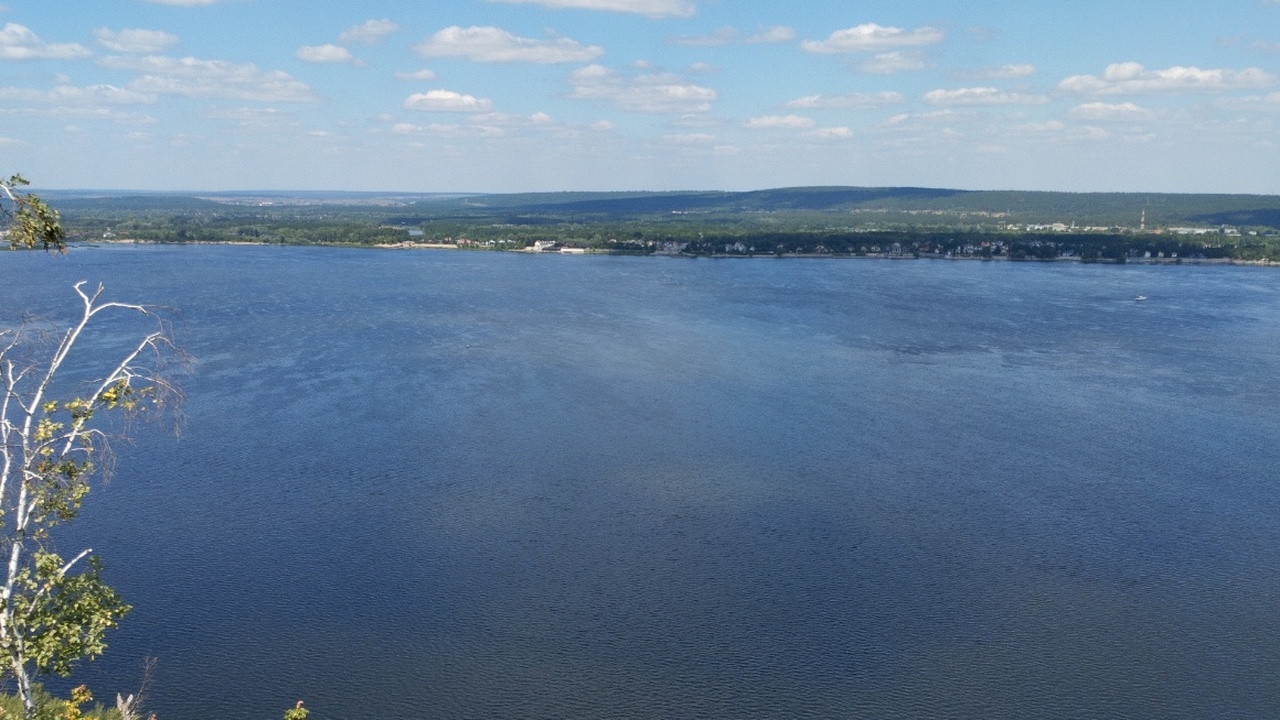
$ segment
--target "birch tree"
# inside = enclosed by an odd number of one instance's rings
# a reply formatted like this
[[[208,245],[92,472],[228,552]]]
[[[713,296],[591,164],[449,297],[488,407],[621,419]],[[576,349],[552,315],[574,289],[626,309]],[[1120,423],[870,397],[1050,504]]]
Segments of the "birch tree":
[[[89,292],[84,281],[73,285],[80,306],[72,321],[63,326],[33,321],[0,330],[0,564],[0,671],[13,679],[28,719],[37,712],[32,677],[41,674],[69,675],[75,662],[102,654],[105,634],[130,608],[102,578],[98,560],[89,547],[64,558],[53,545],[53,530],[77,516],[93,482],[104,480],[111,467],[109,441],[127,420],[171,408],[177,393],[161,373],[177,356],[167,324],[145,306],[104,300],[102,285]],[[30,196],[17,193],[12,179],[0,185],[0,203],[12,224],[11,245],[63,250],[56,213]],[[128,314],[142,319],[144,329],[121,343],[104,343],[89,351],[81,347],[93,322],[104,314]],[[121,348],[114,354],[101,350],[105,344]]]
[[[8,235],[10,247],[32,249],[39,246],[46,250],[65,252],[65,238],[58,213],[35,195],[20,190],[30,183],[20,175],[16,174],[5,180],[0,180],[0,213],[7,222],[8,228],[3,231]]]

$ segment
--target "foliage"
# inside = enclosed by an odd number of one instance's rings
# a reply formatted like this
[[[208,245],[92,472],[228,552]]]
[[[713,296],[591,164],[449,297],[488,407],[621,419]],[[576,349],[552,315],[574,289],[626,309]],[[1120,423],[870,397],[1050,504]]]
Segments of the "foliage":
[[[298,700],[295,706],[285,711],[283,716],[283,720],[307,720],[310,711],[303,707],[303,700]]]
[[[21,698],[15,695],[0,695],[0,720],[16,720],[30,716],[36,720],[130,720],[114,708],[109,709],[98,703],[87,708],[83,707],[94,700],[87,687],[82,685],[72,690],[72,698],[67,700],[60,699],[49,694],[37,683],[33,688],[35,703],[34,713],[28,716]]]
[[[152,415],[168,407],[177,394],[160,372],[175,356],[168,327],[144,306],[104,301],[101,286],[89,294],[81,281],[73,287],[83,306],[78,320],[55,334],[31,322],[15,329],[0,329],[0,528],[0,557],[5,563],[0,590],[0,663],[14,680],[29,715],[36,707],[31,680],[32,673],[68,675],[75,661],[100,655],[105,648],[104,636],[130,608],[102,578],[98,560],[87,548],[67,560],[51,548],[51,530],[77,517],[92,480],[106,472],[112,416],[129,417]],[[94,357],[78,357],[82,362],[70,370],[68,360],[93,319],[105,312],[138,314],[156,324],[153,329],[91,374],[82,366],[94,363]],[[55,381],[63,370],[89,378],[69,400],[54,399]],[[57,338],[48,360],[35,361],[42,338]]]
[[[0,213],[9,223],[8,236],[11,248],[33,249],[38,245],[46,250],[65,252],[65,236],[58,212],[50,207],[36,196],[19,190],[30,183],[20,175],[15,174],[7,180],[0,180]]]
[[[1107,193],[984,192],[911,188],[813,187],[734,192],[549,193],[450,197],[224,197],[218,200],[178,196],[71,198],[62,204],[69,236],[89,239],[105,237],[150,242],[234,242],[376,246],[421,242],[448,243],[474,249],[519,250],[542,240],[600,252],[639,254],[670,253],[669,243],[686,244],[683,255],[879,255],[873,248],[903,245],[906,256],[940,254],[998,242],[1011,251],[990,256],[1025,259],[1084,258],[1111,261],[1163,252],[1184,257],[1280,260],[1280,196]],[[1200,227],[1205,234],[1176,236],[1169,227]],[[1066,232],[1041,229],[1057,224]]]

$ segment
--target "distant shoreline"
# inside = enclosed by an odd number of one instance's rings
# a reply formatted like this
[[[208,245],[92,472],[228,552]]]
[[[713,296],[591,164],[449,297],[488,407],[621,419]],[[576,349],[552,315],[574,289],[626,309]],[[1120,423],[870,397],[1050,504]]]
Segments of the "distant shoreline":
[[[379,250],[464,250],[472,252],[498,252],[537,255],[600,255],[692,259],[808,259],[831,260],[888,260],[892,261],[915,260],[988,261],[1030,263],[1070,263],[1112,265],[1223,265],[1246,266],[1280,266],[1280,262],[1267,259],[1247,260],[1228,258],[1127,258],[1122,261],[1108,258],[1086,260],[1078,257],[1034,258],[1011,258],[1007,256],[945,255],[894,255],[882,253],[854,254],[816,253],[692,254],[611,252],[585,248],[573,248],[571,252],[473,248],[447,243],[420,243],[410,242],[370,245],[347,243],[288,244],[245,241],[167,241],[122,239],[118,238],[76,242],[77,245],[92,246],[99,245],[234,246],[289,247],[337,247]]]

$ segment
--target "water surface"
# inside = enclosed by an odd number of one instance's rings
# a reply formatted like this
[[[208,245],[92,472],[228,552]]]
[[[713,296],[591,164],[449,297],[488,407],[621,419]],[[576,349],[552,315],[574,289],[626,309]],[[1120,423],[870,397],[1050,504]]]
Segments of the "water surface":
[[[72,279],[106,282],[110,296],[172,307],[181,344],[196,357],[181,440],[149,427],[122,454],[117,480],[94,493],[65,545],[92,543],[134,611],[111,637],[108,654],[77,674],[101,696],[136,687],[143,656],[159,658],[149,705],[164,720],[260,720],[304,697],[318,718],[1149,718],[1266,717],[1280,715],[1280,523],[1280,273],[1260,268],[1113,266],[926,261],[695,260],[253,247],[78,248],[67,258],[0,253],[0,304],[9,320],[23,307],[57,315],[73,310]]]

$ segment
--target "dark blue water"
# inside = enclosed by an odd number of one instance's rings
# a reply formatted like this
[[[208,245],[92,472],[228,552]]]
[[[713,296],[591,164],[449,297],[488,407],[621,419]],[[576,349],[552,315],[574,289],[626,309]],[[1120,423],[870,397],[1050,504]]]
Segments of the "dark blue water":
[[[115,482],[95,491],[65,544],[92,543],[135,610],[111,637],[109,653],[77,674],[102,697],[136,688],[144,656],[159,658],[149,701],[162,720],[267,720],[303,697],[317,718],[1261,718],[1280,714],[1280,271],[1256,268],[1098,266],[929,261],[725,261],[240,247],[146,248],[80,248],[66,258],[0,253],[0,305],[9,319],[30,306],[54,315],[72,310],[71,279],[103,280],[113,297],[174,307],[180,343],[196,357],[181,440],[149,427],[122,454]]]

